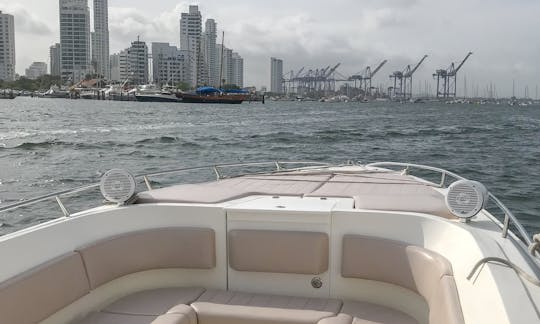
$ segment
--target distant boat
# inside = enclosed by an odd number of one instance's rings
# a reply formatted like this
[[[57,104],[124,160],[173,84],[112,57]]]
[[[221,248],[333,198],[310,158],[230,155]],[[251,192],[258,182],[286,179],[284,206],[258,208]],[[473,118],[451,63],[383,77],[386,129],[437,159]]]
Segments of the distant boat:
[[[162,90],[158,89],[155,85],[144,85],[134,90],[134,95],[137,101],[142,102],[179,102],[180,100],[176,95],[171,92],[167,90]]]
[[[243,90],[227,90],[219,89],[211,87],[202,87],[191,93],[180,92],[175,95],[184,102],[187,103],[196,103],[219,104],[240,104],[247,99],[248,92]]]
[[[39,97],[48,98],[69,98],[70,94],[68,90],[64,90],[59,87],[55,85],[53,85],[48,91],[44,93],[39,95]]]
[[[16,96],[14,92],[12,91],[8,91],[4,90],[3,92],[0,92],[0,99],[14,99]]]

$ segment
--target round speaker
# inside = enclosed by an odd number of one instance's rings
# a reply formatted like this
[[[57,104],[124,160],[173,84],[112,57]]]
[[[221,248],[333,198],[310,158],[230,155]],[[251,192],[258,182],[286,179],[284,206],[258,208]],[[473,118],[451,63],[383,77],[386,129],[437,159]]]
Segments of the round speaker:
[[[489,193],[485,186],[478,182],[467,180],[460,180],[450,184],[446,197],[446,204],[450,211],[457,217],[467,219],[477,215],[485,206],[488,200]]]
[[[134,177],[126,170],[118,169],[113,169],[108,171],[102,176],[100,184],[100,189],[103,196],[106,200],[115,203],[122,204],[128,201],[134,195],[136,186]]]

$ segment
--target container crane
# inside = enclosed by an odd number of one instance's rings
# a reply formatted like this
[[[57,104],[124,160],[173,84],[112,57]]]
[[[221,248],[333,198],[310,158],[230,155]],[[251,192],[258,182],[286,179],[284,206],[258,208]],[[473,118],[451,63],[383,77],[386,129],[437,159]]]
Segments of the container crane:
[[[409,99],[412,98],[412,94],[413,82],[412,78],[414,74],[422,64],[428,56],[429,55],[424,55],[423,57],[416,65],[412,70],[410,66],[411,65],[408,65],[403,75],[403,87],[404,91],[405,99]]]
[[[455,98],[457,93],[457,73],[473,53],[469,52],[466,56],[456,68],[454,62],[452,62],[449,68],[445,70],[443,69],[436,70],[435,74],[432,76],[437,79],[437,98],[448,98],[450,97]]]
[[[393,81],[393,98],[408,99],[412,98],[412,77],[418,69],[428,56],[424,54],[424,57],[418,62],[413,69],[409,64],[403,71],[395,71],[390,77]]]
[[[364,84],[364,93],[367,95],[371,95],[372,85],[372,79],[377,73],[387,62],[387,60],[384,60],[372,71],[370,66],[367,67],[363,76],[362,80]]]

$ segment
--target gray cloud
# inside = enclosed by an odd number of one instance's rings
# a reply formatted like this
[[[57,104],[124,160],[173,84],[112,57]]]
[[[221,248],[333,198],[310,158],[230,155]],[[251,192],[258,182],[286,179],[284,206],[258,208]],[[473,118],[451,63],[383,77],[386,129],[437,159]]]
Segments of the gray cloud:
[[[20,4],[16,4],[10,3],[6,4],[0,2],[0,8],[5,8],[5,12],[13,15],[17,18],[15,18],[16,31],[19,33],[41,36],[51,35],[53,33],[51,29],[46,22],[42,21],[35,13],[31,13],[25,8]]]
[[[339,70],[343,74],[353,74],[384,59],[390,60],[375,82],[389,84],[388,74],[415,62],[425,54],[430,56],[414,79],[432,83],[432,73],[438,68],[446,68],[453,61],[460,61],[468,51],[476,52],[459,75],[460,80],[467,75],[468,84],[476,84],[481,88],[490,82],[496,82],[501,93],[510,94],[513,78],[532,89],[538,83],[540,44],[533,33],[540,28],[540,22],[536,17],[540,9],[540,2],[527,0],[455,0],[451,2],[440,0],[336,0],[331,1],[295,0],[252,1],[230,0],[225,3],[221,0],[198,0],[204,18],[216,18],[219,28],[226,30],[226,45],[235,49],[245,58],[246,83],[258,85],[269,85],[269,56],[284,58],[286,71],[303,67],[316,68],[343,62]],[[179,42],[179,17],[181,12],[187,10],[188,1],[164,0],[150,2],[143,0],[110,0],[111,48],[116,51],[125,48],[139,35],[147,42],[158,41]],[[43,35],[57,30],[57,6],[36,0],[19,0],[19,5],[28,13],[21,16],[46,18],[48,27],[30,24],[19,28],[35,31],[36,41],[18,43],[18,55],[28,56],[39,51],[46,58],[48,47],[59,38],[53,32],[45,41]]]

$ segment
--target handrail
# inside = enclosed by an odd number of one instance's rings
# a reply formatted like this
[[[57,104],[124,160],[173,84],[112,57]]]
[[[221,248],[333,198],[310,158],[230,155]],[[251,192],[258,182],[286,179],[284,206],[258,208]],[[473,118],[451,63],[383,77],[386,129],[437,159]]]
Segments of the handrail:
[[[269,172],[287,172],[299,170],[305,170],[311,168],[327,167],[331,164],[311,161],[270,161],[265,162],[231,163],[227,164],[209,165],[202,166],[181,168],[137,175],[135,177],[136,179],[144,182],[149,190],[152,190],[149,178],[152,177],[185,172],[209,169],[215,173],[218,180],[223,179],[220,169],[227,168],[261,166],[270,165],[274,167],[274,170]],[[56,192],[4,206],[0,206],[0,213],[31,205],[54,198],[57,202],[64,216],[68,217],[69,213],[60,199],[63,196],[68,196],[100,187],[98,183],[92,184]],[[378,162],[365,165],[365,167],[377,168],[394,167],[404,167],[406,173],[411,168],[437,172],[441,174],[441,180],[439,184],[434,183],[424,179],[436,186],[444,188],[447,177],[451,177],[457,180],[466,180],[466,178],[447,170],[440,168],[417,164],[394,162]],[[528,232],[509,209],[496,197],[491,193],[489,193],[489,199],[506,215],[503,224],[497,224],[502,230],[502,237],[506,238],[508,234],[510,224],[514,225],[526,244],[531,245],[532,241]],[[288,168],[282,166],[292,165],[304,165],[303,167],[295,168]],[[255,173],[244,173],[240,175],[257,174]]]
[[[328,163],[309,161],[270,161],[268,162],[260,162],[234,163],[181,168],[156,172],[152,173],[136,175],[135,178],[138,180],[143,180],[148,187],[149,183],[149,177],[166,175],[170,174],[209,169],[240,167],[245,167],[271,165],[281,172],[293,171],[300,168],[296,168],[290,169],[281,167],[281,165],[292,165],[296,164],[321,167],[325,167],[329,165]],[[31,205],[54,198],[57,202],[62,210],[63,214],[68,214],[59,198],[63,196],[67,196],[97,188],[100,186],[99,182],[87,185],[55,192],[4,206],[0,206],[0,213]],[[222,174],[219,174],[218,180],[223,178]]]
[[[506,238],[508,234],[510,224],[513,224],[527,245],[529,245],[533,243],[529,233],[510,210],[493,194],[489,191],[488,198],[505,214],[504,225],[496,224],[502,228],[502,237]],[[440,168],[417,164],[393,162],[377,162],[375,163],[367,164],[366,167],[372,167],[381,168],[392,166],[405,167],[407,171],[410,168],[416,168],[418,169],[432,171],[441,173],[441,182],[438,187],[444,188],[444,184],[448,175],[458,180],[467,180],[467,179],[459,175],[444,169]]]

